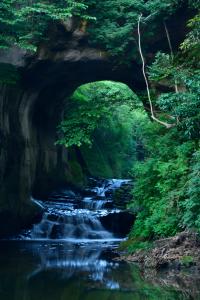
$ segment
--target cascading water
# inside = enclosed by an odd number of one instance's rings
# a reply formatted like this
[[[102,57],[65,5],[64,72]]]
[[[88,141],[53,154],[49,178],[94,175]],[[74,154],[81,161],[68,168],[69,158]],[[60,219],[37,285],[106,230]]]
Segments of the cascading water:
[[[101,221],[108,217],[109,221],[119,216],[120,221],[117,222],[121,222],[120,216],[121,210],[115,207],[113,199],[113,192],[123,185],[129,184],[129,180],[120,180],[114,179],[110,180],[104,180],[98,181],[92,180],[92,185],[83,192],[84,196],[68,190],[62,190],[51,194],[49,198],[45,201],[36,200],[44,207],[44,211],[42,219],[38,224],[35,224],[31,230],[23,232],[18,238],[23,241],[31,241],[28,247],[33,253],[34,257],[39,257],[40,262],[35,270],[28,275],[29,281],[45,272],[52,272],[53,269],[61,272],[62,278],[73,280],[78,277],[82,279],[86,277],[91,282],[93,286],[106,288],[111,290],[120,288],[119,282],[113,279],[112,274],[113,270],[117,269],[119,265],[117,262],[113,262],[109,256],[112,250],[116,247],[123,237],[105,228]],[[116,219],[114,219],[114,223],[116,223]]]
[[[39,224],[35,224],[30,232],[26,236],[27,239],[37,240],[42,239],[57,239],[75,242],[110,241],[120,240],[112,233],[105,229],[101,223],[100,218],[109,214],[117,214],[121,210],[114,208],[113,204],[112,195],[113,191],[120,187],[121,185],[129,183],[129,180],[121,180],[113,179],[111,180],[105,180],[99,183],[99,186],[92,187],[87,189],[88,197],[81,197],[70,191],[62,191],[54,193],[49,197],[48,201],[44,202],[40,201],[41,205],[43,205],[45,210],[42,220]]]
[[[90,187],[80,195],[68,190],[64,190],[54,193],[45,201],[38,201],[44,208],[44,213],[41,222],[34,225],[31,230],[23,232],[14,239],[0,241],[0,300],[36,300],[40,299],[45,300],[83,300],[99,299],[104,300],[113,299],[118,300],[139,299],[199,299],[199,294],[193,298],[185,298],[186,294],[179,291],[176,298],[173,289],[169,293],[158,289],[157,282],[155,288],[142,278],[136,267],[132,264],[120,263],[113,259],[116,255],[114,250],[119,244],[119,240],[124,237],[129,229],[127,224],[132,225],[134,216],[129,220],[130,214],[126,211],[121,211],[118,207],[123,207],[122,203],[118,202],[117,196],[113,202],[113,192],[121,186],[121,190],[116,194],[124,196],[122,202],[128,201],[129,194],[125,192],[129,189],[125,184],[129,184],[128,180],[105,180],[97,181],[93,180]],[[192,279],[186,285],[191,287]],[[177,283],[182,281],[177,278]],[[165,283],[170,279],[166,278]],[[116,207],[114,203],[118,203]]]
[[[65,239],[68,241],[72,241],[76,242],[81,241],[97,240],[101,240],[112,239],[113,235],[104,229],[99,220],[97,213],[93,213],[89,210],[85,209],[76,209],[72,211],[67,211],[61,213],[54,208],[54,214],[49,213],[48,211],[44,213],[42,220],[39,224],[35,225],[34,226],[31,232],[31,239]],[[47,204],[52,208],[54,206],[51,204]],[[60,204],[63,210],[64,206],[65,205]]]

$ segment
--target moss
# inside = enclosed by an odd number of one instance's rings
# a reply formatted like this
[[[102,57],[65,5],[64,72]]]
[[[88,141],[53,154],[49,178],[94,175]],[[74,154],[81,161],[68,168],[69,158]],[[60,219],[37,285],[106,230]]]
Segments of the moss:
[[[119,250],[122,251],[127,251],[127,253],[133,253],[139,250],[148,250],[152,248],[153,247],[153,243],[149,241],[145,241],[141,239],[137,238],[131,239],[133,238],[128,238],[127,240],[122,242],[119,247]]]
[[[84,187],[86,183],[86,177],[84,173],[83,172],[81,165],[75,160],[71,160],[70,162],[69,160],[68,167],[67,178],[68,183],[78,187]]]
[[[116,206],[123,209],[123,208],[125,209],[128,203],[129,203],[133,196],[132,195],[132,190],[133,186],[131,184],[129,185],[125,185],[118,189],[114,192],[113,200]]]
[[[194,261],[194,258],[191,256],[182,256],[180,260],[181,265],[186,266],[186,267],[189,266],[193,265]]]
[[[121,251],[125,251],[126,250],[132,245],[133,241],[130,239],[128,239],[120,243],[119,247],[117,248]]]
[[[64,178],[64,182],[65,186],[66,184],[70,185],[75,188],[82,188],[86,185],[87,181],[86,172],[84,169],[83,164],[79,161],[80,159],[79,155],[75,148],[71,147],[73,148],[68,149],[68,155],[66,163],[63,170]]]
[[[105,95],[103,96],[112,98],[113,97],[117,100],[122,98],[123,97],[124,102],[131,99],[131,101],[132,101],[138,104],[138,98],[134,92],[125,84],[121,82],[112,81],[106,80],[102,81],[99,81],[88,83],[82,85],[76,89],[72,96],[73,99],[77,101],[91,101],[96,97],[97,97],[98,93],[103,91]]]

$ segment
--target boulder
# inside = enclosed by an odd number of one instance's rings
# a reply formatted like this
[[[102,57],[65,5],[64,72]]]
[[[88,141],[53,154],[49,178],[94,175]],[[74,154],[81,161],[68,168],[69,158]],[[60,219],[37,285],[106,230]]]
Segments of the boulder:
[[[134,222],[135,218],[135,216],[131,213],[127,211],[120,211],[122,212],[114,213],[109,213],[108,215],[100,217],[101,224],[102,224],[105,229],[112,232],[118,237],[124,237],[129,233],[132,226]]]

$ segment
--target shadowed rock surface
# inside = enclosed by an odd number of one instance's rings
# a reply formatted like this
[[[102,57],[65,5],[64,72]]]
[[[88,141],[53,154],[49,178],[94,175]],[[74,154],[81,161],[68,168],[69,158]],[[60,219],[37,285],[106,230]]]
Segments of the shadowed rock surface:
[[[88,46],[87,37],[77,29],[76,25],[72,22],[68,24],[61,24],[53,29],[48,44],[41,45],[36,55],[32,56],[16,48],[1,53],[0,61],[4,63],[13,63],[21,79],[17,84],[2,84],[0,88],[0,163],[1,167],[0,172],[0,236],[14,232],[27,223],[38,207],[30,203],[30,195],[41,197],[45,197],[47,193],[57,187],[67,183],[79,186],[83,186],[86,182],[86,170],[82,170],[83,163],[79,152],[75,150],[67,151],[64,147],[54,146],[57,139],[57,126],[62,118],[63,105],[67,98],[73,90],[83,83],[104,79],[112,79],[126,82],[125,76],[121,72],[112,70],[112,65],[105,56],[101,56],[101,51]],[[7,218],[6,231],[4,225]]]

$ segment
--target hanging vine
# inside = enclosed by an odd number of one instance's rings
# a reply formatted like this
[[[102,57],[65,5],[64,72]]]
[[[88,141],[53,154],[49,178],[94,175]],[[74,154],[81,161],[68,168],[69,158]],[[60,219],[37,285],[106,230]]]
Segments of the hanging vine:
[[[151,117],[153,120],[162,125],[166,127],[166,128],[170,128],[176,126],[176,124],[174,123],[168,123],[161,120],[156,117],[153,106],[150,92],[149,83],[146,75],[145,68],[145,61],[142,50],[141,41],[141,32],[140,28],[142,16],[142,14],[140,14],[138,20],[138,43],[139,51],[142,62],[142,71],[146,86],[147,94],[150,107]]]

